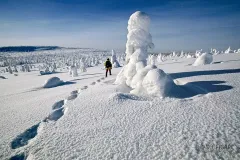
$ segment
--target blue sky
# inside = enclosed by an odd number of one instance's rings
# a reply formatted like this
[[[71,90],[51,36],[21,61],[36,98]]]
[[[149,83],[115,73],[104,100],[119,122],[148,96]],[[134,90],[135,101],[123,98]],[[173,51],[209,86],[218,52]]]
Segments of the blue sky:
[[[227,0],[185,0],[181,1],[177,0],[172,1],[166,0],[106,0],[102,1],[98,0],[10,0],[0,0],[0,46],[23,45],[54,45],[70,47],[87,47],[103,49],[118,49],[124,51],[126,42],[127,28],[127,22],[130,15],[135,11],[140,10],[149,14],[151,19],[151,32],[155,46],[154,51],[159,52],[178,50],[184,50],[189,51],[191,50],[202,49],[206,50],[210,48],[225,49],[230,46],[234,49],[240,48],[240,1]]]

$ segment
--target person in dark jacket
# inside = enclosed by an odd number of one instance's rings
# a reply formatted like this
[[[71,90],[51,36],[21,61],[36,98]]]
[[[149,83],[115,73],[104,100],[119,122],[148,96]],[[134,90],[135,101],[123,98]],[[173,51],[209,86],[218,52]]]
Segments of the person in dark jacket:
[[[108,70],[111,76],[112,63],[110,61],[108,57],[107,60],[104,64],[104,65],[106,69],[106,78],[107,76]]]

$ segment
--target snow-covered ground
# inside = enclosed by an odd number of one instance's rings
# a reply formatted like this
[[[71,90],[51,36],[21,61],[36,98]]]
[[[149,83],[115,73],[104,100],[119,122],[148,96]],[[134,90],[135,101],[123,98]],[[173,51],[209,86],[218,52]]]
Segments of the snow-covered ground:
[[[195,60],[194,58],[175,58],[157,64],[158,68],[162,69],[173,78],[177,86],[171,90],[170,96],[162,99],[157,97],[141,97],[121,92],[122,88],[113,84],[121,68],[112,69],[113,75],[104,79],[105,71],[99,66],[88,68],[87,72],[79,73],[78,77],[71,77],[66,72],[49,75],[39,76],[39,72],[19,73],[18,77],[5,73],[1,75],[8,79],[0,79],[0,102],[1,106],[0,113],[0,159],[7,159],[11,157],[35,159],[153,159],[240,159],[240,81],[240,54],[220,54],[213,57],[213,63],[201,66],[192,66]],[[46,80],[55,76],[67,83],[53,88],[41,88]]]

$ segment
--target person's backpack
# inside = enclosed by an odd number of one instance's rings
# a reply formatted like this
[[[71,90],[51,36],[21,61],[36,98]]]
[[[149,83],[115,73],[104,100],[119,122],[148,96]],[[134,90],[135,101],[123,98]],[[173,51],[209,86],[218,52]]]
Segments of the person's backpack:
[[[112,65],[110,61],[106,61],[106,68],[108,68],[112,67]]]

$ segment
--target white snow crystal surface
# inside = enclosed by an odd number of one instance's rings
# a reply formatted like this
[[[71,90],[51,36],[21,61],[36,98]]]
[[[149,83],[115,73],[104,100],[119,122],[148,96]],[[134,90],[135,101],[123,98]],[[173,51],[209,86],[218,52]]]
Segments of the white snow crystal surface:
[[[0,103],[5,104],[0,111],[1,143],[0,151],[1,159],[7,159],[12,156],[23,153],[30,159],[130,159],[134,160],[145,159],[153,159],[157,160],[162,159],[227,159],[236,160],[240,159],[240,118],[240,101],[239,97],[240,93],[240,77],[239,54],[233,54],[229,55],[216,55],[212,64],[194,67],[188,64],[192,64],[193,59],[179,59],[176,63],[162,62],[157,66],[171,76],[175,83],[187,93],[181,97],[174,97],[161,99],[152,97],[137,96],[127,93],[122,93],[117,86],[113,84],[116,74],[115,72],[109,77],[94,85],[89,85],[83,88],[79,93],[76,99],[67,101],[62,108],[55,110],[62,115],[57,121],[41,122],[40,127],[37,131],[36,137],[23,147],[15,149],[10,149],[9,145],[15,137],[22,134],[27,128],[26,122],[28,127],[37,122],[36,117],[41,117],[37,111],[43,108],[46,109],[45,105],[34,107],[35,104],[31,104],[24,101],[26,105],[18,106],[24,102],[20,99],[16,102],[16,106],[10,105],[6,108],[5,105],[12,103],[12,99],[14,95],[5,96],[1,94]],[[42,99],[33,98],[36,104],[43,103],[47,98],[46,94],[44,98],[40,93],[47,93],[45,89],[39,91],[31,92],[32,95],[37,94],[41,95]],[[57,87],[49,90],[53,90],[52,94],[57,94],[56,90],[63,93],[65,92]],[[1,81],[6,85],[7,81],[12,80],[10,75],[7,80]],[[95,75],[100,70],[95,70],[90,73]],[[23,95],[31,93],[18,93],[17,97]],[[72,85],[64,86],[66,90]],[[67,95],[74,93],[68,90]],[[26,126],[21,129],[19,125]],[[1,84],[0,89],[4,89]],[[17,129],[11,127],[14,125]],[[13,78],[20,78],[20,76]]]

